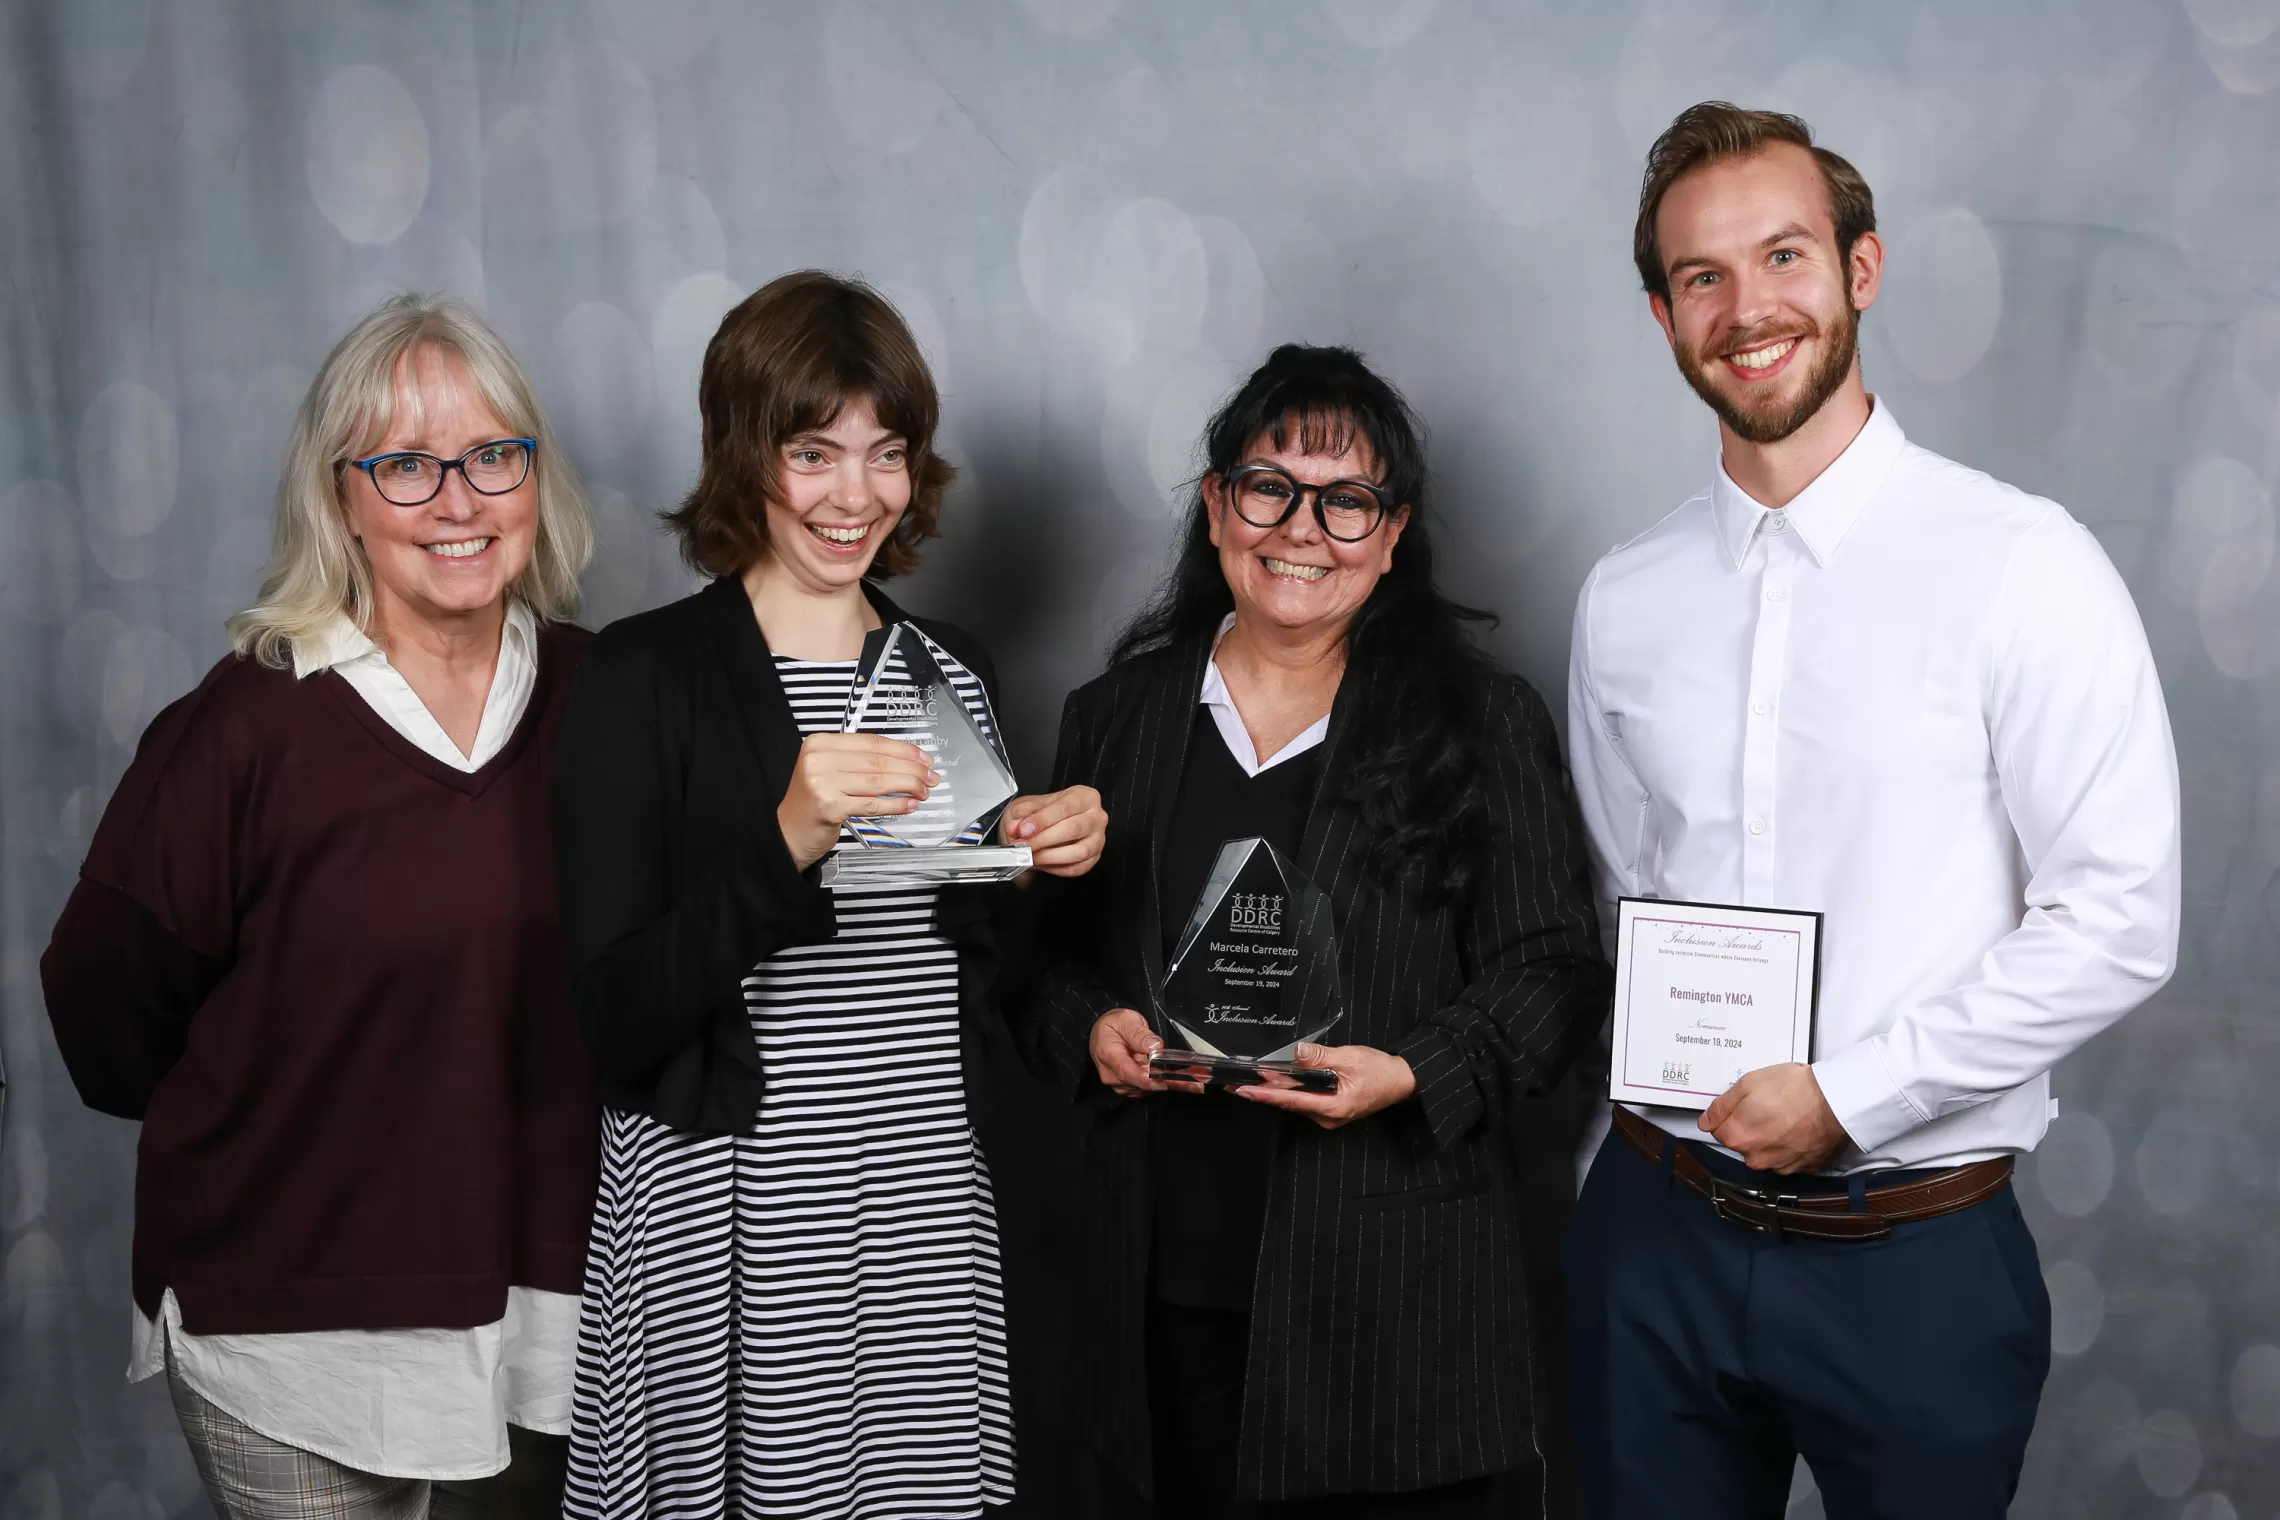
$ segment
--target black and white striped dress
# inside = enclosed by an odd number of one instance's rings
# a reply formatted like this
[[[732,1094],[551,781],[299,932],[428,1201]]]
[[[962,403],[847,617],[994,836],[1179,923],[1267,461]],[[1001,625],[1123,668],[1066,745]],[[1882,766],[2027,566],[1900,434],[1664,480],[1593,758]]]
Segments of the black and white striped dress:
[[[688,1135],[633,1113],[604,1112],[602,1164],[581,1321],[577,1394],[564,1514],[586,1520],[644,1517],[801,1517],[805,1520],[972,1516],[1012,1497],[1014,1464],[995,1220],[987,1172],[969,1126],[961,1081],[957,955],[933,929],[933,891],[888,888],[838,895],[836,938],[782,952],[753,967],[743,989],[769,1078],[754,1130],[733,1136]],[[857,667],[777,658],[776,667],[802,733],[837,729]],[[952,660],[943,669],[982,724],[990,718],[977,679]]]

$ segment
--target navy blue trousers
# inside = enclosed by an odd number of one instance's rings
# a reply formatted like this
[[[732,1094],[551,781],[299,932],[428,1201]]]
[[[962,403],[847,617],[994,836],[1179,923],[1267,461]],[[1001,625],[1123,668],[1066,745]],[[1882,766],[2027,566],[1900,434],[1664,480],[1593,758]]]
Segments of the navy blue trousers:
[[[2014,1493],[2049,1361],[2049,1307],[2035,1247],[2010,1188],[1954,1215],[1900,1225],[1882,1242],[1781,1241],[1720,1219],[1710,1203],[1611,1132],[1593,1164],[1563,1247],[1572,1340],[1572,1415],[1589,1513],[1597,1520],[1779,1520],[1799,1453],[1811,1467],[1831,1520],[1999,1520]],[[1845,1191],[1843,1182],[1754,1172],[1705,1146],[1691,1146],[1704,1163],[1736,1183],[1794,1193]]]

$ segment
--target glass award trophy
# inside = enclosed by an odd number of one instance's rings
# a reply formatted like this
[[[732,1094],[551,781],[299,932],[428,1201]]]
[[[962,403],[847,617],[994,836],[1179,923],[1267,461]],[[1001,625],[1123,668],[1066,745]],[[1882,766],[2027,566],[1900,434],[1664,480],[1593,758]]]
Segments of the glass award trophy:
[[[1154,997],[1153,1025],[1167,1047],[1150,1059],[1152,1077],[1222,1087],[1272,1085],[1326,1093],[1337,1091],[1336,1072],[1297,1065],[1298,1044],[1321,1039],[1344,1014],[1338,944],[1329,897],[1268,842],[1255,836],[1224,843]]]
[[[986,726],[975,719],[942,668],[947,655],[912,624],[900,622],[867,637],[840,731],[871,734],[909,741],[927,752],[942,778],[916,812],[848,821],[857,844],[842,843],[821,863],[820,882],[835,890],[881,886],[926,887],[1013,879],[1032,864],[1029,847],[987,845],[1001,810],[1019,791],[991,719]]]

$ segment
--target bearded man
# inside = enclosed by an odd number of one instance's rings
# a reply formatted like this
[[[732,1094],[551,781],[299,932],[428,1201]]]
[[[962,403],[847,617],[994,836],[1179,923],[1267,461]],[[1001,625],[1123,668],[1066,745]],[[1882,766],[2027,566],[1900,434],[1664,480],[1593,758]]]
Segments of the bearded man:
[[[1719,418],[1722,457],[1709,487],[1596,565],[1578,601],[1570,678],[1570,755],[1608,922],[1620,896],[1820,913],[1820,993],[1810,1060],[1751,1069],[1703,1110],[1619,1105],[1590,1171],[1565,1248],[1574,1354],[1574,1414],[1590,1506],[1597,1517],[1778,1515],[1801,1452],[1835,1515],[2001,1517],[2014,1491],[2050,1356],[2048,1296],[2008,1175],[2046,1131],[2052,1065],[2155,992],[2172,972],[2179,922],[2178,787],[2164,700],[2131,597],[2092,535],[2061,508],[1917,447],[1863,383],[1856,338],[1884,267],[1869,186],[1793,117],[1708,102],[1683,112],[1650,151],[1635,228],[1635,262],[1682,375]]]

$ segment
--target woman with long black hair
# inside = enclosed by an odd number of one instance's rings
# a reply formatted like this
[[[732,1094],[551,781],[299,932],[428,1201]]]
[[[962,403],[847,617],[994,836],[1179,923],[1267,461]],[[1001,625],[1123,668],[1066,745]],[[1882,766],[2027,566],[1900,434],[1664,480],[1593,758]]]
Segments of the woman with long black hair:
[[[1127,1513],[1198,1515],[1485,1515],[1492,1475],[1540,1473],[1545,1444],[1507,1124],[1514,1103],[1554,1082],[1602,1017],[1607,984],[1559,742],[1541,699],[1473,646],[1466,625],[1486,617],[1443,597],[1434,584],[1422,432],[1407,404],[1350,349],[1279,347],[1213,420],[1179,558],[1161,593],[1121,637],[1106,673],[1068,699],[1054,784],[1097,786],[1112,819],[1101,870],[1064,887],[1049,911],[1036,1005],[1055,1063],[1090,1112],[1087,1191],[1093,1227],[1094,1443],[1106,1487]],[[1301,1045],[1299,1061],[1338,1074],[1332,1094],[1265,1085],[1209,1092],[1149,1075],[1160,1041],[1141,1012],[1224,840],[1264,837],[1329,895],[1339,930],[1346,1011],[1331,1046]]]

